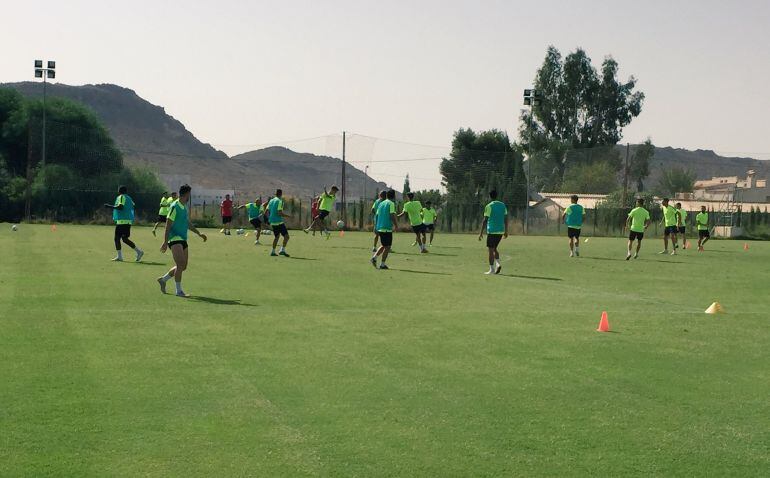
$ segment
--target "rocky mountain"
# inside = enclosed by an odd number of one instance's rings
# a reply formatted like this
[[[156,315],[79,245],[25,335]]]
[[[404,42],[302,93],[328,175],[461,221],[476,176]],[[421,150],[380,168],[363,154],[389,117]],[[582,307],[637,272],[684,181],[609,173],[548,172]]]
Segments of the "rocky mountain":
[[[341,159],[295,152],[281,147],[273,147],[246,153],[230,158],[223,152],[198,140],[181,122],[167,114],[162,107],[151,104],[137,95],[133,90],[110,84],[75,86],[54,83],[48,85],[48,97],[64,97],[81,103],[92,109],[107,127],[128,165],[148,167],[159,174],[169,175],[188,174],[193,184],[212,189],[234,189],[248,197],[256,195],[269,195],[277,188],[282,188],[288,196],[307,197],[321,191],[324,185],[339,184],[341,177]],[[369,196],[386,187],[384,183],[371,179],[349,164],[346,169],[348,199],[357,199],[365,192]],[[0,85],[15,89],[26,96],[35,97],[42,96],[42,83],[21,82]]]

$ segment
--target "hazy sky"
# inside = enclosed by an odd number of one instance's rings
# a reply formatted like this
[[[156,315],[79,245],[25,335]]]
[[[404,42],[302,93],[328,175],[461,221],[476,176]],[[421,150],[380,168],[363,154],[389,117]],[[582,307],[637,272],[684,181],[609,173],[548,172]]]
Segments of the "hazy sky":
[[[32,59],[57,60],[59,81],[67,84],[114,83],[131,88],[184,123],[198,138],[230,153],[244,152],[256,145],[333,134],[344,130],[368,136],[443,147],[449,144],[453,131],[460,127],[503,129],[515,134],[522,89],[530,85],[549,43],[566,53],[579,46],[587,50],[597,66],[606,54],[620,61],[622,79],[633,74],[647,97],[642,114],[625,130],[624,141],[639,142],[650,136],[656,145],[717,150],[726,154],[770,158],[770,0],[568,1],[370,1],[366,0],[202,1],[44,1],[16,2],[4,6],[0,32],[0,83],[33,79]],[[380,161],[418,157],[440,157],[447,149],[415,147],[354,137],[350,159]],[[381,179],[401,186],[398,177],[409,171],[418,186],[438,185],[437,160],[393,163],[372,162],[370,171]],[[286,144],[318,152],[337,153],[337,138]]]

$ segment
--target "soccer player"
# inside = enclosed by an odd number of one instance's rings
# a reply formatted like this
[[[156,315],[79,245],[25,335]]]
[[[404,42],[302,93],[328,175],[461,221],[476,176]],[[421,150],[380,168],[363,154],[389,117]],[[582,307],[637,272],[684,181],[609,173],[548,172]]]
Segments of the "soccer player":
[[[134,218],[134,203],[131,197],[127,193],[127,187],[122,185],[118,189],[118,194],[113,205],[105,203],[106,208],[112,209],[113,213],[113,219],[116,225],[114,233],[114,243],[117,254],[112,260],[118,262],[123,261],[123,257],[121,247],[121,241],[133,249],[136,255],[135,262],[141,261],[144,252],[130,240],[131,228]]]
[[[284,202],[282,198],[282,190],[277,188],[275,196],[268,203],[266,208],[269,219],[269,223],[272,228],[274,237],[270,256],[276,256],[281,255],[286,257],[290,257],[285,249],[289,239],[289,234],[283,219],[291,217],[283,212],[283,208]],[[280,236],[283,236],[283,241],[278,255],[275,251]]]
[[[432,246],[432,242],[434,237],[435,225],[437,218],[437,213],[435,209],[432,205],[431,201],[426,201],[425,208],[423,208],[421,212],[423,221],[424,229],[422,233],[422,240],[423,244],[426,244],[426,234],[428,230],[430,233],[430,237],[429,241],[428,246]]]
[[[325,223],[325,218],[329,216],[334,205],[338,189],[334,184],[328,192],[324,185],[324,193],[320,195],[319,201],[318,212],[317,216],[315,216],[310,226],[303,231],[308,233],[318,227],[322,228],[323,233],[326,235],[327,240],[331,237]]]
[[[678,202],[676,205],[678,222],[678,226],[677,230],[678,234],[678,238],[681,238],[681,249],[685,250],[687,246],[686,235],[686,229],[687,211],[682,208],[682,204]]]
[[[627,255],[626,260],[630,259],[632,255],[632,248],[634,240],[637,240],[636,251],[634,255],[634,259],[637,259],[645,232],[651,222],[650,213],[644,207],[644,201],[641,197],[636,200],[636,207],[629,212],[626,225],[630,231],[627,248]]]
[[[567,226],[568,229],[567,234],[569,239],[570,257],[579,256],[579,249],[581,229],[586,212],[582,205],[577,204],[579,199],[577,195],[571,195],[571,203],[565,210],[562,216],[562,219]]]
[[[698,230],[698,251],[703,253],[705,243],[709,241],[710,237],[709,226],[709,216],[705,206],[701,206],[701,211],[696,216],[696,226]]]
[[[658,253],[660,254],[664,254],[668,253],[668,246],[669,238],[671,238],[672,248],[671,255],[676,255],[677,241],[677,230],[678,212],[673,206],[669,205],[669,198],[664,198],[662,202],[661,209],[663,213],[663,223],[665,224],[664,235],[664,250]]]
[[[254,228],[255,238],[255,245],[259,245],[259,239],[261,235],[262,216],[264,211],[264,207],[258,197],[254,202],[250,202],[245,205],[238,206],[238,210],[246,208],[249,221]]]
[[[508,237],[508,223],[507,216],[508,212],[505,204],[497,200],[497,192],[493,190],[488,193],[491,200],[492,201],[485,206],[484,217],[481,227],[479,237],[480,242],[483,237],[486,228],[487,238],[486,244],[488,249],[489,271],[484,274],[488,275],[495,274],[500,274],[502,268],[499,259],[499,255],[498,246],[502,239]]]
[[[156,236],[156,229],[161,222],[165,224],[171,203],[177,199],[177,193],[173,192],[169,197],[168,192],[164,192],[163,196],[161,197],[159,210],[157,219],[151,232],[152,232],[153,236]]]
[[[223,231],[225,235],[231,235],[230,230],[230,225],[232,221],[233,209],[233,202],[231,199],[229,194],[226,194],[225,199],[221,202],[220,206],[222,222],[223,226]]]
[[[419,246],[421,253],[427,253],[428,251],[422,239],[422,235],[424,234],[425,228],[421,214],[422,206],[420,202],[414,200],[414,193],[410,192],[407,195],[408,201],[403,205],[402,212],[397,216],[400,217],[408,215],[411,227],[416,236],[416,242]]]
[[[376,217],[377,222],[375,228],[378,233],[381,245],[374,254],[370,260],[372,265],[377,269],[377,257],[381,255],[381,263],[378,269],[387,270],[386,261],[392,246],[393,236],[393,232],[397,225],[397,219],[395,201],[395,190],[388,190],[386,194],[386,199],[381,201],[378,207]]]
[[[377,246],[379,238],[379,234],[377,230],[377,218],[378,208],[382,201],[386,200],[387,192],[384,190],[379,193],[372,207],[373,223],[374,239],[372,252],[377,252]]]
[[[157,279],[162,293],[166,294],[166,283],[173,277],[175,282],[176,290],[176,296],[186,298],[191,297],[182,290],[182,275],[188,264],[189,256],[187,239],[189,230],[193,232],[206,242],[207,236],[196,229],[189,220],[188,207],[192,188],[186,184],[180,187],[178,199],[171,204],[167,219],[163,243],[160,249],[161,253],[165,253],[167,249],[171,249],[175,265],[163,276]]]

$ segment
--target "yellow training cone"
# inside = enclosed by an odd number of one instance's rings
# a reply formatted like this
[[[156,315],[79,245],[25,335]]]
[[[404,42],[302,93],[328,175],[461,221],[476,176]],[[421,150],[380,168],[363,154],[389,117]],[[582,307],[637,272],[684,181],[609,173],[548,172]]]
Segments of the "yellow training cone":
[[[248,237],[249,235],[248,231],[247,233],[244,234],[244,237]]]
[[[713,302],[706,310],[705,313],[708,314],[712,314],[723,313],[724,311],[723,307],[717,302]]]

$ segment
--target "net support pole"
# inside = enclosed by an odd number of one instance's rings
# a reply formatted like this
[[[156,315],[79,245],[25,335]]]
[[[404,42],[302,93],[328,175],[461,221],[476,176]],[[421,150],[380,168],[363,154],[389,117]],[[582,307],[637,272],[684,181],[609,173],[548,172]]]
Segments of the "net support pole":
[[[342,206],[341,210],[343,218],[346,218],[346,133],[347,132],[343,131],[342,136],[342,159],[341,182],[341,186]]]

